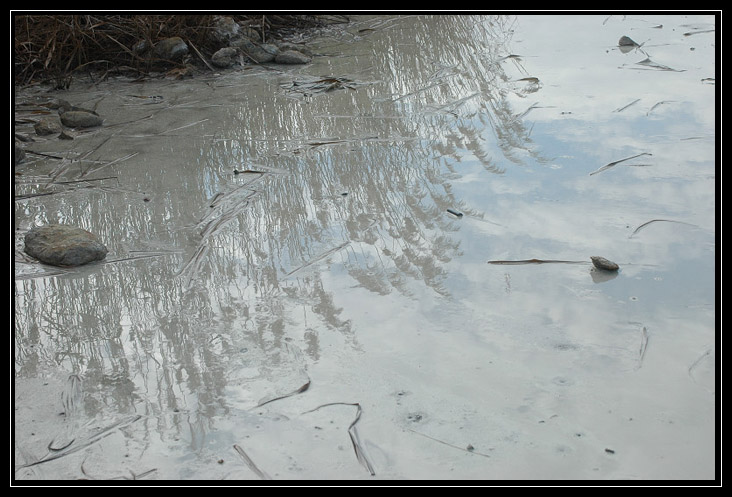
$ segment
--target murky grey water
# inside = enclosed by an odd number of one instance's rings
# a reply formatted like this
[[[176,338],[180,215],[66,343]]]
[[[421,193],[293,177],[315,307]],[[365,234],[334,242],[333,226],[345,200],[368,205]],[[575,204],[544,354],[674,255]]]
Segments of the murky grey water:
[[[16,198],[15,323],[15,478],[294,479],[658,479],[715,477],[715,40],[713,16],[362,17],[344,33],[334,30],[308,43],[318,55],[311,65],[258,67],[185,81],[114,82],[91,86],[83,81],[60,96],[79,106],[96,107],[106,126],[71,140],[30,143],[28,149],[66,159],[32,156],[16,168],[16,196],[53,191],[51,195]],[[99,234],[110,250],[106,262],[59,273],[22,256],[22,235],[34,224],[69,222]],[[589,263],[592,255],[606,256],[622,266],[616,275],[601,275]],[[578,263],[491,264],[531,259],[574,261]],[[621,51],[616,43],[624,34],[643,46]],[[81,394],[66,383],[69,374],[81,375]],[[75,399],[73,416],[59,415]]]

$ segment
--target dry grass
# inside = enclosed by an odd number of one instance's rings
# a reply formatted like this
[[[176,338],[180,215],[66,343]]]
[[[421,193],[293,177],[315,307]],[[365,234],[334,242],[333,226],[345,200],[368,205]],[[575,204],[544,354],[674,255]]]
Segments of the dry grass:
[[[178,36],[195,49],[191,52],[207,58],[220,47],[211,35],[215,16],[208,15],[41,15],[14,15],[14,77],[17,84],[25,84],[39,81],[50,82],[57,87],[67,87],[73,75],[82,71],[101,79],[112,73],[131,73],[146,77],[159,61],[133,52],[134,45],[143,40],[152,45],[164,38]],[[238,15],[234,17],[236,21],[249,25],[266,38],[276,31],[307,28],[324,24],[334,20],[321,16],[299,15],[256,16]]]

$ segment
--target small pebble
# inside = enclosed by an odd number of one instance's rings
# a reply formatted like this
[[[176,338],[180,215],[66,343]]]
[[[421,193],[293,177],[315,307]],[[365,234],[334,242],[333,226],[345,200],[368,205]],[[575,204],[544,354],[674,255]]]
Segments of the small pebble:
[[[602,257],[596,256],[591,256],[591,259],[594,266],[599,269],[609,271],[617,271],[619,268],[618,264]]]

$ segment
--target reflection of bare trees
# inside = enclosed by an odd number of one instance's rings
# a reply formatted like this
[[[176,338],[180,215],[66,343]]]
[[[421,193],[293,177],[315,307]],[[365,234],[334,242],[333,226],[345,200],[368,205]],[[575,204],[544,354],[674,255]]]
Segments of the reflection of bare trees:
[[[376,48],[390,52],[385,69],[395,79],[394,90],[399,94],[401,88],[409,88],[394,98],[403,104],[408,103],[411,112],[421,109],[453,117],[452,121],[431,120],[426,126],[433,126],[429,131],[431,138],[439,140],[438,148],[442,155],[457,157],[457,148],[470,153],[490,172],[500,173],[505,169],[501,164],[506,159],[513,163],[522,163],[515,151],[523,151],[535,158],[536,153],[531,146],[530,133],[519,114],[512,109],[507,97],[510,93],[524,99],[534,88],[526,84],[515,86],[505,69],[507,65],[525,74],[520,56],[511,54],[509,44],[514,18],[510,16],[438,16],[427,23],[404,23],[403,31],[413,32],[423,54],[422,62],[429,61],[436,69],[428,76],[407,70],[416,63],[410,61],[412,52],[388,51],[391,41],[387,38]],[[486,135],[486,131],[493,131],[491,136]],[[399,31],[399,25],[392,30]]]
[[[304,337],[308,356],[319,357],[318,332],[337,331],[354,347],[357,342],[351,322],[328,291],[320,270],[326,263],[378,296],[396,292],[408,295],[421,286],[447,296],[444,267],[460,250],[452,234],[456,225],[444,211],[461,203],[451,192],[450,179],[461,173],[452,160],[471,155],[490,172],[501,174],[517,149],[531,152],[528,130],[506,100],[501,62],[510,36],[510,18],[437,16],[428,20],[410,19],[387,24],[371,33],[368,61],[355,57],[332,60],[344,73],[369,67],[375,82],[312,96],[305,102],[285,95],[277,78],[244,78],[235,85],[214,83],[187,96],[191,102],[158,113],[182,136],[157,135],[115,173],[127,189],[86,196],[90,209],[81,209],[72,197],[53,200],[59,215],[101,235],[121,256],[128,249],[179,249],[180,253],[104,266],[93,272],[55,279],[29,279],[16,282],[16,372],[33,375],[35,364],[44,360],[84,374],[98,390],[93,397],[120,410],[174,408],[193,403],[203,413],[228,408],[227,383],[238,381],[248,385],[272,373],[286,337]],[[135,122],[109,140],[126,156],[142,143]],[[309,309],[308,330],[289,330],[290,314],[295,306]],[[129,192],[152,192],[152,202],[119,201]],[[260,176],[232,175],[233,168],[264,170]],[[253,405],[268,392],[261,391],[241,401]],[[44,216],[41,200],[31,200],[40,214]],[[210,117],[202,120],[196,109]]]

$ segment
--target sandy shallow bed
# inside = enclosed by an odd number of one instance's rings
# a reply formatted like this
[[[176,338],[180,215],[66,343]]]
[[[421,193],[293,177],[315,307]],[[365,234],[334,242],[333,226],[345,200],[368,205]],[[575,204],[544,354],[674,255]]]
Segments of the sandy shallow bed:
[[[714,17],[704,16],[516,16],[359,17],[348,29],[324,32],[307,43],[316,56],[308,66],[249,67],[185,80],[83,82],[55,95],[99,112],[105,124],[66,141],[51,137],[26,144],[27,159],[15,167],[14,398],[14,476],[17,481],[94,479],[205,480],[712,480],[716,478],[716,286],[715,53]],[[44,266],[22,255],[22,237],[32,226],[51,222],[72,223],[99,235],[110,250],[104,262],[64,271]],[[620,264],[617,273],[593,269],[590,256],[602,256]],[[618,47],[621,36],[631,37],[640,46]],[[16,101],[39,90],[23,89]]]

